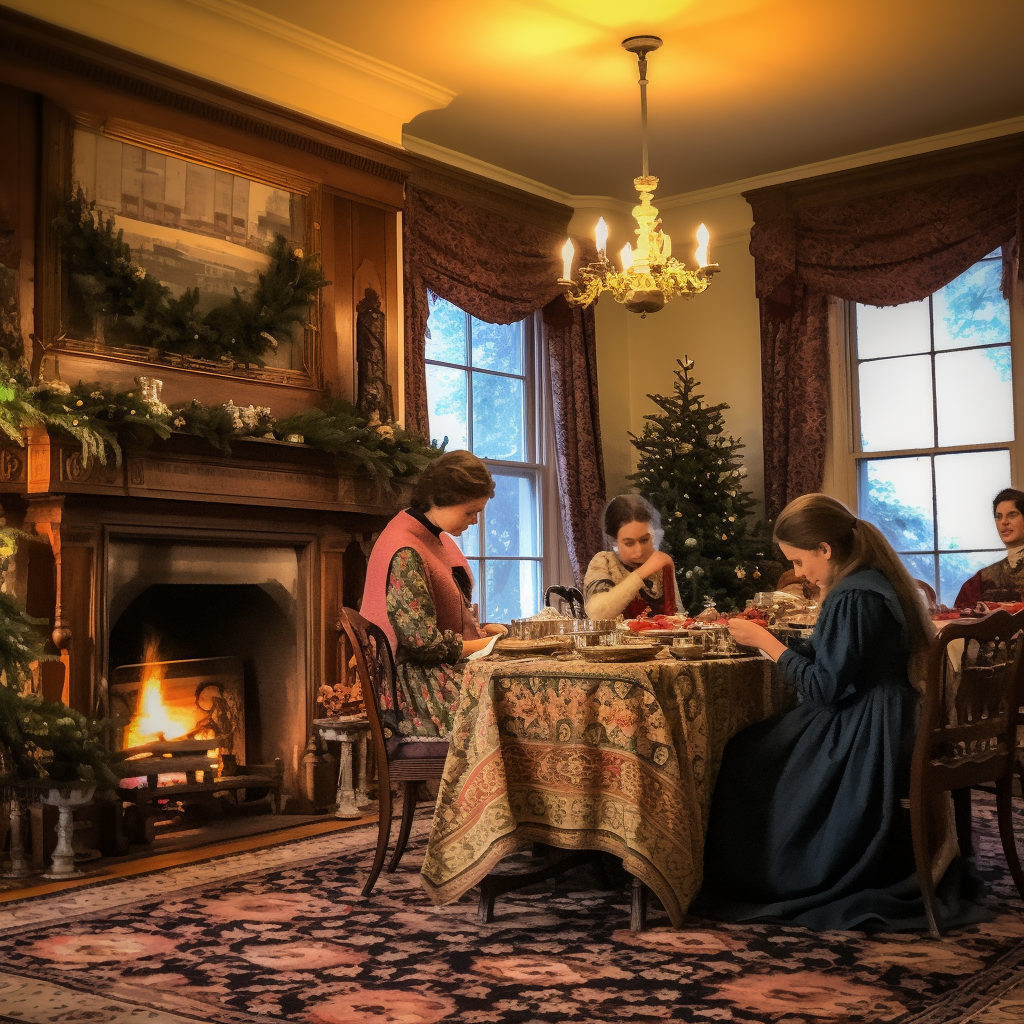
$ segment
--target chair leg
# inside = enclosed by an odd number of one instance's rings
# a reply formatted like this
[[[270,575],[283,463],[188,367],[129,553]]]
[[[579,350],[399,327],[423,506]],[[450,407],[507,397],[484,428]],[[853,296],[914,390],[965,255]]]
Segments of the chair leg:
[[[416,790],[417,782],[408,782],[404,782],[403,796],[403,810],[400,831],[395,850],[388,868],[388,874],[396,871],[410,835],[416,804]]]
[[[974,850],[972,838],[972,790],[969,787],[953,791],[952,796],[954,808],[954,816],[956,833],[961,855],[966,858],[974,855]]]
[[[997,786],[997,810],[1000,836],[1005,856],[1019,894],[1024,900],[1024,873],[1018,856],[1012,818],[1012,796],[1013,776],[1009,773]]]
[[[392,794],[389,781],[386,777],[378,779],[378,814],[379,818],[377,846],[373,864],[368,878],[362,890],[362,897],[369,897],[383,866],[390,837],[392,822]]]
[[[937,908],[931,870],[931,859],[928,847],[927,830],[924,802],[920,795],[911,795],[910,810],[913,846],[918,879],[931,936],[937,938],[941,936],[937,918]]]

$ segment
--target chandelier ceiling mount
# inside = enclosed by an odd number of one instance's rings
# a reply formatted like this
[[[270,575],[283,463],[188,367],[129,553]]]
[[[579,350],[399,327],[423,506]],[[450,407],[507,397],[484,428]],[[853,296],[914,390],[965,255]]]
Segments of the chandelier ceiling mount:
[[[609,291],[615,300],[642,317],[659,310],[673,298],[694,296],[706,290],[719,265],[710,263],[708,259],[710,236],[704,223],[697,231],[696,270],[691,270],[671,255],[671,238],[663,232],[660,216],[651,201],[660,179],[649,173],[647,117],[647,54],[663,46],[662,38],[652,35],[638,35],[622,40],[623,49],[636,54],[638,61],[641,108],[642,174],[633,181],[640,200],[631,212],[637,223],[635,248],[627,242],[619,254],[621,270],[616,268],[607,257],[608,228],[602,216],[595,227],[597,261],[580,267],[573,278],[572,267],[575,249],[570,238],[562,249],[563,275],[558,282],[566,287],[566,300],[573,305],[590,305],[603,291]]]

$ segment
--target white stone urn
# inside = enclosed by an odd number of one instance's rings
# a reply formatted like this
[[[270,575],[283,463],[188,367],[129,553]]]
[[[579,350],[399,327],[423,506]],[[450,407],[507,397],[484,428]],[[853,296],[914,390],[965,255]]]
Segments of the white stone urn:
[[[93,782],[75,781],[77,782],[51,783],[45,788],[40,787],[47,784],[35,783],[39,788],[38,800],[41,804],[58,807],[57,844],[53,853],[51,869],[42,876],[49,879],[64,879],[80,877],[85,873],[74,868],[73,829],[73,808],[88,804],[94,794],[96,786]]]

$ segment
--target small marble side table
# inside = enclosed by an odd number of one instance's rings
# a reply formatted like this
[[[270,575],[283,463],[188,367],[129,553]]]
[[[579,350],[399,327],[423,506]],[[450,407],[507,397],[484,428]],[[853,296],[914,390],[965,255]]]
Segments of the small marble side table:
[[[367,780],[367,749],[369,734],[369,722],[364,714],[314,720],[313,725],[322,739],[329,742],[339,742],[341,746],[335,817],[345,819],[362,817],[365,812],[360,809],[360,804],[365,806],[369,799]],[[358,776],[353,769],[353,745],[358,749]]]

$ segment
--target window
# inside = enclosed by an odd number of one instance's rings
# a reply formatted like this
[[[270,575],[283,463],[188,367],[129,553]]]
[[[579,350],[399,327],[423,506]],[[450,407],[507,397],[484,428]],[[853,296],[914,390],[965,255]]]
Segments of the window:
[[[481,515],[478,526],[469,528],[458,541],[473,570],[480,621],[504,622],[536,613],[542,601],[543,530],[540,515],[543,484],[542,431],[538,428],[537,343],[531,318],[511,325],[494,325],[476,319],[444,299],[431,293],[425,354],[430,435],[438,440],[448,437],[447,450],[468,449],[486,462],[496,484],[496,493]]]
[[[1003,549],[993,525],[991,498],[1010,483],[1015,430],[1009,305],[1000,292],[1001,254],[997,250],[940,290],[922,301],[886,308],[858,305],[851,310],[851,364],[854,392],[854,457],[859,515],[879,526],[914,577],[932,584],[940,602],[952,605],[963,582],[980,568],[1000,559]]]

